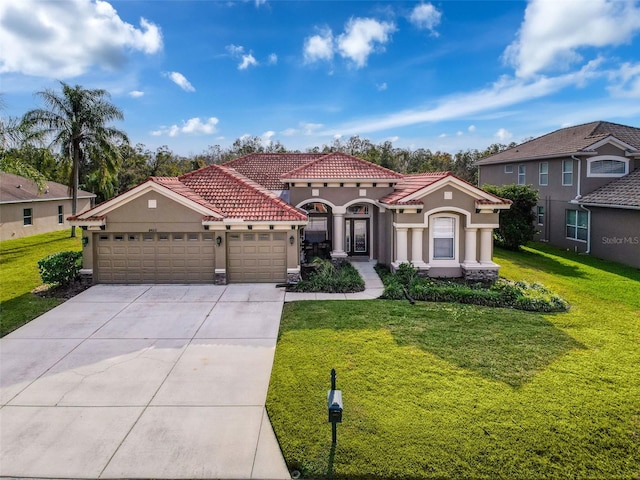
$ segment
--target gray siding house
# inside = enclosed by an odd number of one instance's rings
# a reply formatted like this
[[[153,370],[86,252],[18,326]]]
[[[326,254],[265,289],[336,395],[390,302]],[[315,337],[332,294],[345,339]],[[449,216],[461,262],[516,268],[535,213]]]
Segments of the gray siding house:
[[[600,121],[554,131],[479,161],[479,185],[504,185],[509,184],[530,185],[539,191],[539,202],[536,208],[537,239],[559,247],[623,263],[640,268],[640,128]]]

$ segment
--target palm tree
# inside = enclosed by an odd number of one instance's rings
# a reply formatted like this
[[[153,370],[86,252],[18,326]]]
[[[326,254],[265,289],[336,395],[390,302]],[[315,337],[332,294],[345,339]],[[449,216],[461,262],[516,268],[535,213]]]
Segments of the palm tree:
[[[115,175],[120,153],[117,142],[128,142],[127,134],[117,128],[106,125],[111,121],[124,119],[122,111],[109,101],[110,95],[105,89],[86,89],[78,85],[72,87],[64,82],[60,82],[62,90],[61,94],[49,89],[35,93],[43,100],[47,108],[31,110],[24,115],[23,121],[32,138],[48,141],[49,147],[59,147],[62,160],[71,164],[69,184],[72,197],[72,215],[77,214],[77,206],[80,172],[87,167],[88,163],[92,160],[107,174]],[[75,227],[72,227],[71,236],[75,237]]]

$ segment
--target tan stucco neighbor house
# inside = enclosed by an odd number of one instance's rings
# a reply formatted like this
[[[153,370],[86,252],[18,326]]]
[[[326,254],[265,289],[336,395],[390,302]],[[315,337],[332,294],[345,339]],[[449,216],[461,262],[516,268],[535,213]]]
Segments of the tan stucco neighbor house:
[[[315,256],[326,256],[337,260],[352,257],[374,259],[393,268],[409,261],[426,276],[495,279],[499,267],[493,261],[493,230],[498,227],[498,211],[510,208],[510,202],[485,192],[447,172],[430,173],[405,176],[356,157],[340,153],[313,154],[251,154],[221,165],[212,165],[176,178],[152,178],[124,193],[70,219],[74,225],[82,226],[85,238],[84,273],[92,275],[95,283],[177,283],[280,282],[300,279],[301,264]]]
[[[72,199],[67,186],[54,182],[48,181],[44,190],[40,191],[34,182],[24,177],[0,171],[0,241],[20,238],[70,228],[67,217],[72,211]],[[78,195],[78,211],[83,211],[90,208],[96,195],[90,192],[79,190]]]
[[[640,268],[640,128],[602,121],[597,121],[554,131],[478,161],[480,185],[504,185],[509,184],[530,185],[539,191],[539,200],[535,210],[537,239],[559,247]]]

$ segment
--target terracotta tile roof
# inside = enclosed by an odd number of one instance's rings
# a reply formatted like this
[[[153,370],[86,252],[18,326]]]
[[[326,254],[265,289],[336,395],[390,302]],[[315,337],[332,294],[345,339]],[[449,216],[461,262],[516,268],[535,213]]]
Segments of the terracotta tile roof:
[[[229,161],[223,165],[232,168],[257,183],[270,190],[283,190],[287,188],[285,184],[280,181],[280,177],[286,173],[310,162],[327,155],[326,153],[320,153],[316,154],[308,153],[299,154],[291,153],[286,153],[282,154],[251,154]]]
[[[617,179],[584,196],[580,199],[580,203],[589,205],[616,206],[638,208],[640,209],[640,169],[636,169],[623,177]]]
[[[282,180],[331,179],[337,180],[342,179],[369,179],[394,180],[402,178],[401,174],[359,158],[339,152],[336,152],[325,155],[284,174],[280,177]]]
[[[392,204],[421,204],[422,200],[416,200],[405,202],[402,199],[423,188],[437,181],[450,175],[452,175],[451,172],[430,172],[428,173],[406,175],[397,183],[394,191],[379,200],[383,203]]]
[[[477,165],[483,165],[513,161],[519,161],[545,157],[562,156],[582,152],[590,152],[589,147],[595,143],[610,136],[614,137],[632,146],[637,150],[640,150],[640,128],[633,127],[607,122],[599,121],[561,129],[529,141],[512,148],[478,161]]]
[[[306,213],[288,204],[265,188],[226,165],[212,165],[177,178],[186,187],[214,205],[227,218],[237,218],[249,221],[306,221],[307,217]]]
[[[179,178],[175,177],[151,177],[147,180],[168,188],[174,192],[221,215],[224,214],[213,203],[204,198],[181,182]]]
[[[15,203],[33,201],[38,201],[66,199],[71,199],[68,187],[59,183],[47,181],[45,191],[39,192],[34,182],[24,177],[4,172],[0,172],[0,203]],[[78,198],[92,198],[97,195],[83,190],[78,190]]]

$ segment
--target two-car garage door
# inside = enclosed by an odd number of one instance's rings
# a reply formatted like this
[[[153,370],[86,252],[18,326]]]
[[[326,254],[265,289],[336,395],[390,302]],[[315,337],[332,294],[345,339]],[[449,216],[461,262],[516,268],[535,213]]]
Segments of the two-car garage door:
[[[106,233],[97,235],[97,283],[213,283],[215,275],[215,245],[213,233]]]
[[[212,232],[194,233],[105,233],[98,234],[94,237],[97,243],[96,251],[97,255],[94,272],[97,283],[213,283],[215,278],[215,265],[216,241]],[[226,237],[227,266],[227,281],[232,282],[282,282],[286,280],[286,234],[282,232],[227,232]]]

